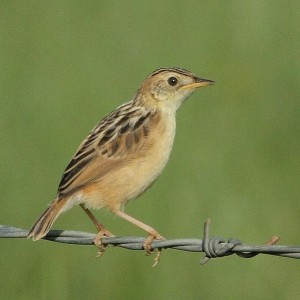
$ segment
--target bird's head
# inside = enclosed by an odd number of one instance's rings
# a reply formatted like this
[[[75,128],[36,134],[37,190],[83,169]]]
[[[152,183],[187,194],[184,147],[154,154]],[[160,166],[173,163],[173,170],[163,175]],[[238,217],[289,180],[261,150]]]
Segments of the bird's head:
[[[194,91],[200,87],[208,86],[215,83],[213,80],[203,79],[192,73],[184,69],[176,68],[162,68],[155,71],[148,76],[145,80],[139,92],[145,97],[146,101],[151,105],[157,106],[162,109],[166,109],[175,112],[180,106]]]

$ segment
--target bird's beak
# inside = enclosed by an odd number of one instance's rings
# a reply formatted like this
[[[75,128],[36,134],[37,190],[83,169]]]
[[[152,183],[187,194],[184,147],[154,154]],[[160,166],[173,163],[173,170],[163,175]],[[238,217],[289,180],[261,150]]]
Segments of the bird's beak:
[[[185,85],[180,88],[181,90],[184,89],[193,89],[201,87],[204,87],[210,85],[215,84],[215,82],[211,80],[198,78],[197,77],[196,81],[190,84]]]

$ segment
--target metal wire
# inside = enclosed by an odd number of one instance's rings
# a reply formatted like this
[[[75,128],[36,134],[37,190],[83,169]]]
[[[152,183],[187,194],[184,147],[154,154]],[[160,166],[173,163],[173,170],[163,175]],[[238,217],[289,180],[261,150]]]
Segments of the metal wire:
[[[200,263],[205,264],[209,259],[221,257],[235,254],[243,258],[251,258],[259,254],[267,254],[269,255],[300,259],[300,246],[290,246],[274,245],[279,239],[275,237],[266,245],[247,245],[236,239],[231,239],[227,240],[217,237],[209,238],[209,232],[210,220],[207,220],[204,225],[204,236],[203,240],[199,239],[193,239],[189,238],[168,240],[155,240],[152,244],[152,249],[173,249],[192,252],[205,252],[205,257],[201,259]],[[59,230],[51,230],[43,239],[55,242],[80,245],[94,245],[93,241],[97,234],[95,234],[77,231]],[[142,237],[106,237],[101,240],[104,247],[110,245],[132,250],[144,250],[143,245],[146,239]],[[28,230],[18,228],[6,225],[0,225],[0,238],[27,238]]]

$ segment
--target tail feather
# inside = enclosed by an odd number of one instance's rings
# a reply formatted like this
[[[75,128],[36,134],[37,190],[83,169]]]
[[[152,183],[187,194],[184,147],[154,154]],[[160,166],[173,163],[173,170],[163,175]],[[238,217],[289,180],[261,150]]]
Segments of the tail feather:
[[[60,214],[64,211],[64,206],[67,204],[68,200],[67,198],[65,199],[60,199],[54,200],[51,204],[45,211],[38,220],[32,227],[28,234],[27,238],[31,238],[34,240],[38,240],[42,238],[48,233],[54,222]]]

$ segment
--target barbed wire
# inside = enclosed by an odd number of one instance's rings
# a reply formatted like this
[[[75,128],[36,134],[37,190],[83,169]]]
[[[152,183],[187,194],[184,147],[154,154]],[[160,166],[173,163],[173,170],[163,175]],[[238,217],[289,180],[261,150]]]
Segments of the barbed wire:
[[[200,263],[205,264],[209,259],[227,256],[235,254],[243,258],[251,258],[259,254],[264,254],[289,258],[300,259],[300,246],[293,246],[273,245],[280,239],[277,237],[272,237],[268,243],[264,245],[247,245],[236,239],[230,239],[226,240],[219,237],[210,238],[209,235],[210,220],[207,220],[204,225],[204,236],[202,240],[200,239],[188,238],[168,240],[154,240],[151,246],[153,250],[172,249],[193,252],[204,252],[206,256],[201,259]],[[58,230],[51,230],[43,239],[50,241],[69,244],[82,245],[94,245],[94,240],[96,234],[78,231]],[[143,245],[146,239],[142,237],[132,237],[105,237],[101,240],[104,247],[111,245],[132,250],[144,250]],[[18,228],[6,225],[0,225],[0,238],[27,238],[28,230]]]

